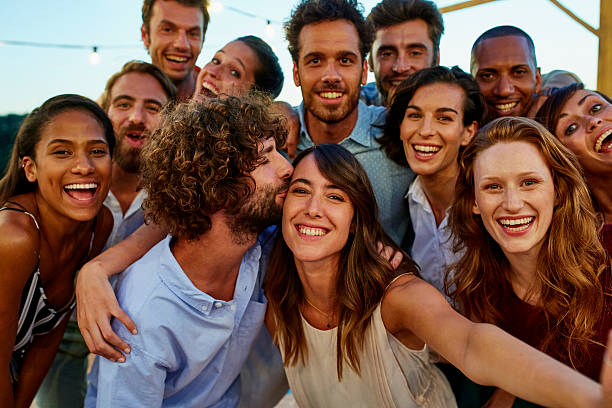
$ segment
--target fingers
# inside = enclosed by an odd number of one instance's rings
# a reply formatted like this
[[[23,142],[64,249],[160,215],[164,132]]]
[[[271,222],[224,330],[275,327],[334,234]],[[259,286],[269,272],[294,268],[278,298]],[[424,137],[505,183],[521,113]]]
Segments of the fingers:
[[[403,255],[400,251],[396,251],[393,256],[390,262],[391,265],[393,269],[397,269],[401,263],[403,259]]]

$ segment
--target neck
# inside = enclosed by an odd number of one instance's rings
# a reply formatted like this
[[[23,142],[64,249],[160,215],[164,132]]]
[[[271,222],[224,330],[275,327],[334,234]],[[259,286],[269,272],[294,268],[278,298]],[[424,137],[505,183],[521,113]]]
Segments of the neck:
[[[233,297],[235,285],[241,263],[246,252],[256,241],[256,236],[251,240],[243,240],[239,244],[233,238],[233,234],[227,225],[226,216],[220,212],[210,215],[211,221],[211,229],[194,240],[190,240],[178,238],[174,241],[171,249],[174,256],[184,272],[197,288],[216,299],[225,300],[231,300]]]
[[[331,315],[335,310],[337,306],[337,301],[336,282],[338,270],[338,257],[315,262],[303,262],[295,259],[296,268],[301,281],[304,292],[304,296],[315,306],[322,311]]]
[[[587,175],[587,179],[589,187],[591,190],[597,204],[598,208],[603,214],[605,223],[612,223],[612,179],[607,175],[603,177],[598,177],[591,175]]]
[[[358,116],[358,107],[356,106],[353,111],[340,121],[335,123],[330,123],[324,122],[314,116],[309,110],[305,109],[305,124],[309,134],[314,144],[333,143],[338,143],[350,136],[357,122]]]
[[[539,252],[539,248],[537,251],[533,250],[526,254],[505,254],[510,264],[511,280],[511,284],[515,294],[522,300],[527,303],[534,305],[538,302],[538,296],[540,289],[538,286],[536,278],[537,266],[537,261]]]
[[[177,89],[177,101],[185,102],[192,98],[195,91],[196,85],[197,74],[194,68],[186,77],[179,81],[173,82]]]
[[[112,165],[111,187],[110,189],[113,194],[120,204],[121,209],[123,214],[125,214],[134,199],[138,193],[140,189],[138,186],[139,182],[139,173],[129,173],[125,171],[114,161]]]
[[[83,221],[79,221],[60,215],[48,206],[46,201],[40,199],[38,194],[33,194],[33,205],[35,209],[35,214],[41,230],[41,236],[44,236],[50,247],[54,253],[62,253],[67,242],[73,243],[79,240],[85,233],[89,236],[91,233],[91,226],[94,220]]]
[[[458,176],[458,169],[455,165],[455,171],[444,174],[441,172],[431,175],[424,176],[419,175],[420,182],[427,199],[434,214],[436,224],[438,227],[444,218],[445,218],[447,209],[449,208],[453,200],[455,187]]]

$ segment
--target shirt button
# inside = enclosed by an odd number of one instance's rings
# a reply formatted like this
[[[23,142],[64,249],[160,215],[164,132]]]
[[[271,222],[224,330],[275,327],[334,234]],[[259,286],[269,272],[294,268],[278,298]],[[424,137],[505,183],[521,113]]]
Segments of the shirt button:
[[[236,309],[236,305],[231,305],[230,309],[233,311],[237,310]]]
[[[202,305],[202,307],[201,307],[203,311],[206,311],[207,309],[207,305]]]
[[[222,306],[223,305],[219,302],[215,302],[214,305],[216,308],[221,308]]]

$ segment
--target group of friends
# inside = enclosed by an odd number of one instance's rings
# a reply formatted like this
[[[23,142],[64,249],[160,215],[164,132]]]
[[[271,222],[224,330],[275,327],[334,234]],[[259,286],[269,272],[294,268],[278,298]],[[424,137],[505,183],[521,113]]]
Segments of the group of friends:
[[[71,93],[52,97],[25,117],[0,187],[0,312],[0,358],[7,369],[0,378],[2,406],[29,407],[35,398],[38,407],[272,407],[290,390],[299,407],[612,407],[612,357],[605,350],[612,319],[610,254],[612,242],[612,103],[602,92],[586,90],[575,75],[559,70],[541,76],[530,35],[513,26],[492,27],[476,40],[471,51],[471,73],[439,65],[443,19],[433,2],[426,0],[381,0],[366,17],[357,0],[299,0],[284,26],[293,65],[293,80],[304,100],[297,108],[276,100],[285,82],[276,54],[264,40],[248,35],[228,42],[201,69],[196,66],[209,21],[207,0],[144,0],[141,35],[153,63],[131,61],[109,79],[98,102]],[[98,354],[86,378],[89,352]],[[368,68],[376,80],[366,85]]]

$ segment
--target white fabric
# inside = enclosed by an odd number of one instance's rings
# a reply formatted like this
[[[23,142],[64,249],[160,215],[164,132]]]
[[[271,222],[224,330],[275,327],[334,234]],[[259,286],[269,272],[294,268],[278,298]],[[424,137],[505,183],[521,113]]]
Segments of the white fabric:
[[[123,214],[120,203],[110,190],[103,204],[110,210],[113,217],[113,228],[105,245],[105,249],[111,247],[124,239],[141,226],[144,222],[144,212],[141,205],[146,197],[146,191],[142,188],[134,198],[125,214]]]
[[[364,347],[360,355],[361,377],[344,361],[342,381],[338,381],[336,363],[336,338],[337,328],[324,331],[314,328],[302,317],[303,326],[308,350],[308,358],[305,366],[300,362],[285,368],[289,384],[296,401],[301,408],[342,407],[416,407],[441,408],[457,406],[451,389],[445,377],[431,361],[426,344],[422,350],[411,350],[386,331],[382,319],[379,305],[373,314],[371,323],[364,334]]]

